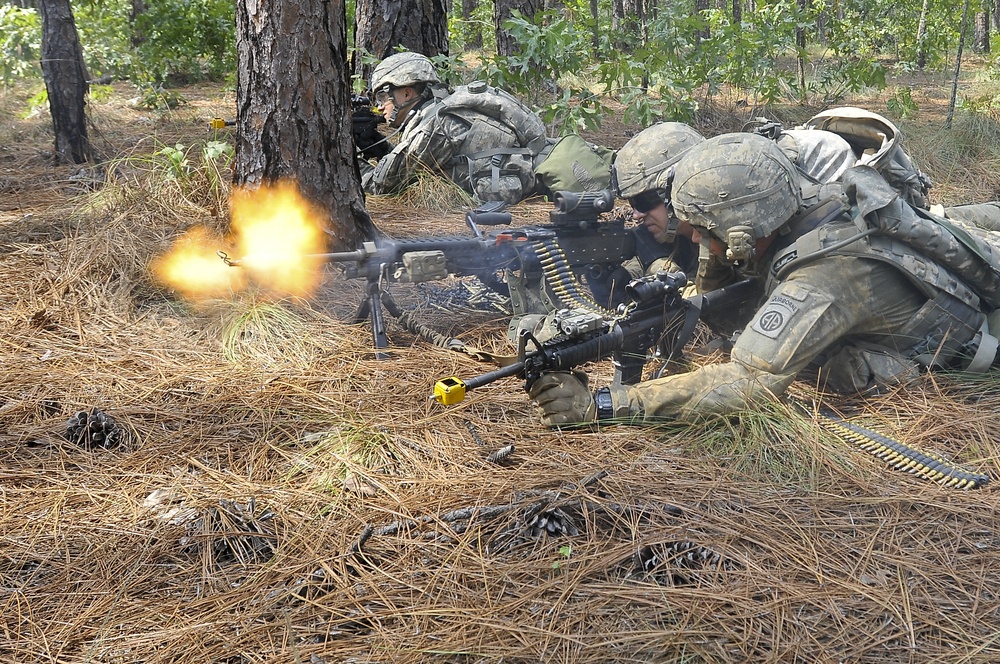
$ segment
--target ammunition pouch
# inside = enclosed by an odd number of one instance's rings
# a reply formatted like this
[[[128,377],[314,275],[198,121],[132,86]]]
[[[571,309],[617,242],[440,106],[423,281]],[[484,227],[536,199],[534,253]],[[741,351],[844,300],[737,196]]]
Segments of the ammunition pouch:
[[[977,359],[977,352],[982,346],[985,353],[989,352],[992,337],[985,328],[986,316],[979,311],[944,292],[939,292],[935,297],[927,301],[908,323],[899,332],[899,338],[914,340],[914,344],[904,351],[904,355],[926,368],[935,368],[953,365],[958,358],[966,358],[967,362],[963,369],[983,371],[993,363],[993,356],[986,361],[982,356]],[[994,358],[996,353],[996,346],[992,345]]]

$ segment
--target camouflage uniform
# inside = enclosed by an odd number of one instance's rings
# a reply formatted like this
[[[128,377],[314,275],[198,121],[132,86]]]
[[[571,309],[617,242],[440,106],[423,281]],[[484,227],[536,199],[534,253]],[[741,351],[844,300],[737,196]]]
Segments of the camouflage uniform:
[[[964,206],[946,211],[952,222],[937,219],[926,225],[927,213],[901,201],[898,193],[870,166],[851,168],[844,176],[841,194],[812,209],[800,210],[798,188],[790,162],[768,150],[772,143],[749,134],[745,140],[718,137],[695,149],[678,166],[672,194],[678,215],[705,233],[703,247],[713,238],[727,242],[739,255],[741,246],[776,237],[760,259],[743,252],[741,270],[767,276],[766,298],[737,339],[728,362],[704,366],[692,372],[608,389],[602,408],[588,402],[579,383],[560,375],[537,380],[531,395],[544,410],[546,423],[552,425],[610,417],[632,420],[671,418],[686,420],[744,410],[756,400],[782,394],[798,372],[811,365],[819,368],[830,389],[857,390],[908,380],[923,366],[947,366],[973,358],[981,370],[996,360],[996,341],[988,332],[983,311],[994,311],[1000,304],[1000,285],[996,257],[1000,255],[1000,235],[976,227],[1000,228],[1000,207],[996,204]],[[725,153],[743,149],[740,144],[764,155],[751,164],[726,165]],[[933,235],[922,254],[900,238],[926,231]],[[943,230],[952,226],[967,242]],[[860,231],[874,227],[881,231],[862,236]]]
[[[506,92],[478,82],[456,88],[450,95],[435,75],[425,70],[431,65],[422,55],[401,52],[387,59],[379,66],[391,70],[395,59],[403,63],[404,73],[400,75],[398,67],[391,72],[395,77],[387,83],[379,68],[373,73],[372,88],[376,90],[382,86],[427,85],[424,97],[407,115],[396,146],[374,166],[359,159],[364,191],[370,194],[384,194],[398,192],[412,183],[420,168],[447,177],[479,201],[503,201],[512,205],[532,194],[536,186],[533,170],[535,158],[549,145],[542,120],[522,103]],[[419,69],[414,75],[406,73],[407,67]]]

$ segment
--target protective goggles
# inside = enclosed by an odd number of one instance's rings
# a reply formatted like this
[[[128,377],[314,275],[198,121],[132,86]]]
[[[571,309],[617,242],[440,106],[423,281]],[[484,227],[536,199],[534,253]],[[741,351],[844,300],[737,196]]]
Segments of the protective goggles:
[[[374,97],[375,103],[379,106],[383,106],[386,102],[390,100],[391,96],[391,90],[389,85],[387,85],[382,88],[374,93]]]
[[[643,213],[647,213],[664,203],[664,199],[658,190],[649,190],[627,199],[630,205],[636,212]]]

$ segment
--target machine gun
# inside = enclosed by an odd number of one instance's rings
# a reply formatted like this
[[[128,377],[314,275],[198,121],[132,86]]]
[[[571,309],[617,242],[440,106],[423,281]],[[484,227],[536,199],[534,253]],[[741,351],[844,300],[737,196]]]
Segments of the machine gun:
[[[374,159],[380,159],[390,152],[390,146],[385,138],[378,130],[378,125],[386,122],[385,118],[380,114],[374,111],[370,99],[363,95],[352,95],[352,126],[354,139],[357,150],[365,160]]]
[[[757,292],[755,279],[746,279],[714,291],[686,299],[680,295],[688,280],[684,273],[660,273],[631,281],[626,288],[627,301],[619,306],[617,317],[607,320],[586,311],[562,310],[556,313],[556,323],[561,334],[541,343],[526,329],[519,335],[518,362],[467,380],[451,377],[440,380],[434,386],[433,398],[441,404],[449,405],[461,402],[468,391],[506,377],[515,376],[523,378],[525,391],[545,372],[570,370],[584,363],[612,357],[615,365],[615,383],[628,385],[639,382],[651,352],[666,364],[678,358],[683,348],[690,339],[701,316],[725,308],[747,303]]]
[[[451,236],[410,239],[384,239],[364,243],[358,250],[311,255],[306,258],[342,265],[347,278],[366,278],[366,293],[354,321],[358,323],[370,320],[375,348],[388,347],[383,307],[398,319],[402,315],[387,291],[390,282],[416,283],[442,279],[450,276],[475,276],[496,291],[509,293],[514,314],[545,313],[568,307],[593,311],[609,317],[612,312],[582,288],[577,276],[582,274],[592,288],[603,287],[610,274],[636,252],[636,236],[622,220],[601,221],[600,214],[613,208],[614,194],[607,191],[586,193],[558,192],[554,195],[554,208],[549,215],[549,223],[510,228],[511,215],[498,205],[488,205],[469,212],[465,217],[472,236]],[[244,261],[219,254],[228,265],[239,266]],[[499,227],[485,235],[480,227]]]

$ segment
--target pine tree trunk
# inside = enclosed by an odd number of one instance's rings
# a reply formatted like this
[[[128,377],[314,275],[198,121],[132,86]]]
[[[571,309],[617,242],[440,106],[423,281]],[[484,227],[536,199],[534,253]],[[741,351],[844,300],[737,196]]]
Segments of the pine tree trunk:
[[[796,59],[797,63],[797,80],[800,92],[800,100],[805,101],[805,68],[806,64],[805,60],[806,38],[804,28],[798,27],[795,31],[796,46],[798,51]],[[808,9],[808,0],[798,0],[798,9],[804,14]]]
[[[978,54],[988,54],[990,51],[990,19],[988,13],[984,12],[976,12],[974,19],[974,32],[973,51]]]
[[[482,26],[473,20],[473,14],[478,4],[477,0],[462,0],[461,4],[463,21],[465,22],[465,28],[464,32],[466,49],[481,49],[483,45],[483,37]]]
[[[946,118],[945,128],[951,129],[953,120],[957,97],[957,89],[960,75],[962,59],[963,55],[969,5],[969,0],[964,0],[956,59],[955,69],[953,74],[952,87],[948,110]]]
[[[919,18],[916,38],[917,46],[916,64],[919,69],[925,69],[927,55],[926,51],[927,27],[927,17],[929,6],[929,0],[923,0]]]
[[[393,2],[382,0],[357,0],[355,12],[355,46],[380,60],[396,52],[398,47],[429,56],[448,53],[448,12],[450,4],[445,0],[404,0]],[[353,63],[353,72],[368,83],[372,67],[361,63],[357,57]]]
[[[496,33],[496,49],[498,55],[508,56],[518,52],[518,47],[510,34],[502,25],[511,17],[511,10],[517,9],[525,19],[530,20],[534,17],[535,13],[543,8],[544,4],[543,0],[494,0],[494,21]]]
[[[238,0],[236,10],[236,31],[238,55],[236,153],[234,163],[234,185],[252,189],[286,179],[295,179],[303,196],[328,212],[326,231],[331,235],[331,248],[353,247],[375,232],[365,208],[354,152],[347,57],[345,5],[343,0],[301,0],[295,3],[260,3],[256,0]]]
[[[68,160],[78,164],[91,160],[92,153],[88,138],[85,109],[85,97],[88,91],[88,74],[83,61],[82,50],[69,0],[43,0],[39,5],[42,21],[41,66],[46,86],[55,136],[55,161],[62,164]]]

